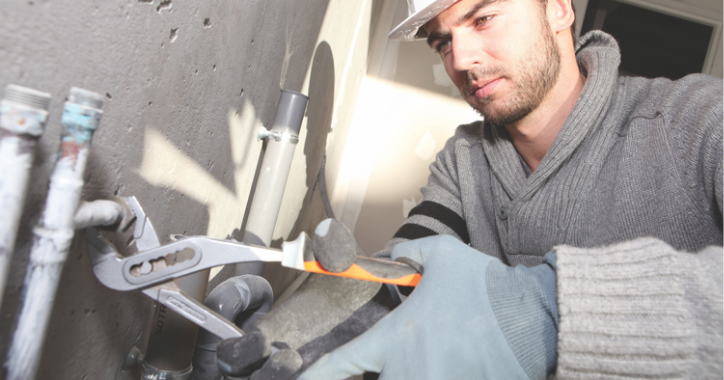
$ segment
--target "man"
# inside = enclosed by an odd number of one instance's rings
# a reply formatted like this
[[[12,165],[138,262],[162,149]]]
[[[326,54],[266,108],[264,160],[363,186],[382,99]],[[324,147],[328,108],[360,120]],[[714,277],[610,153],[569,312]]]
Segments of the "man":
[[[423,200],[381,255],[416,261],[425,268],[421,282],[404,303],[359,337],[324,357],[302,374],[300,379],[341,379],[367,371],[380,373],[386,379],[493,378],[671,378],[722,378],[722,249],[707,246],[722,245],[722,82],[697,74],[675,82],[664,79],[617,78],[620,56],[616,42],[603,32],[592,32],[573,44],[574,15],[570,0],[440,0],[411,2],[413,15],[391,34],[425,39],[441,55],[446,71],[471,106],[482,114],[485,121],[460,127],[432,165]]]

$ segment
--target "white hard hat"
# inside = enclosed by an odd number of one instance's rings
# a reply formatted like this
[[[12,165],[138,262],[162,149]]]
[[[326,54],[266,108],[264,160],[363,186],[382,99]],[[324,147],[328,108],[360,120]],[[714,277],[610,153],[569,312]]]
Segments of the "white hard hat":
[[[426,38],[427,34],[424,29],[420,30],[425,24],[451,6],[459,0],[407,0],[409,12],[410,16],[390,32],[389,38],[395,40],[416,40]]]

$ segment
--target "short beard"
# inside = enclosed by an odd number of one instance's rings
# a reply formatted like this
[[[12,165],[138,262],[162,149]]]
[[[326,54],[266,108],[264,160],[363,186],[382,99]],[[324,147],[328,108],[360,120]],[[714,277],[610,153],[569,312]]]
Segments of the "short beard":
[[[517,122],[525,117],[538,107],[557,82],[560,69],[560,53],[551,29],[543,12],[542,21],[543,51],[529,52],[527,60],[521,61],[513,71],[518,74],[518,78],[511,78],[504,69],[499,67],[490,69],[475,68],[467,72],[466,82],[461,92],[468,102],[479,114],[483,116],[486,122],[497,126],[504,126]],[[494,105],[494,94],[479,100],[472,91],[472,82],[479,78],[485,77],[504,77],[513,80],[514,91],[509,100],[500,100],[504,103],[496,107]]]

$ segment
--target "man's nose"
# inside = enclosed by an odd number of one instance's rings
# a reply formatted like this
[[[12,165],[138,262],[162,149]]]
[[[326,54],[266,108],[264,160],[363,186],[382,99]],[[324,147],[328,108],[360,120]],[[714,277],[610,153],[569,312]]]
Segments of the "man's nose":
[[[481,49],[477,45],[470,43],[469,38],[465,38],[461,36],[462,38],[453,39],[452,46],[452,52],[453,66],[456,71],[467,71],[472,67],[481,63]]]

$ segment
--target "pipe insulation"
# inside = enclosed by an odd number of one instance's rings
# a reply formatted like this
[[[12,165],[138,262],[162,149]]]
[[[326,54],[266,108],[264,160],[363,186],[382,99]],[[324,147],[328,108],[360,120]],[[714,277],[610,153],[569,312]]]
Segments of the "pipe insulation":
[[[80,200],[83,183],[83,176],[93,134],[98,127],[102,114],[102,96],[96,93],[73,87],[63,109],[61,140],[59,155],[49,181],[49,189],[43,213],[38,225],[34,230],[34,238],[23,288],[24,298],[21,312],[6,363],[8,380],[25,380],[34,379],[38,368],[41,352],[63,265],[66,260],[74,232],[74,217]]]
[[[251,245],[269,246],[271,242],[294,153],[306,108],[309,98],[303,94],[287,90],[281,90],[279,103],[270,134],[278,137],[268,139],[256,187],[254,193],[242,242]],[[236,265],[236,275],[247,274],[261,275],[264,267],[263,263],[246,263]]]
[[[11,84],[6,86],[4,98],[0,102],[0,209],[2,213],[0,220],[0,306],[2,302],[5,287],[14,249],[15,241],[20,222],[35,153],[35,147],[38,139],[43,133],[48,114],[48,109],[51,98],[50,94]]]
[[[228,320],[236,323],[239,327],[244,328],[268,312],[271,308],[273,301],[273,295],[272,288],[268,281],[262,277],[251,275],[244,275],[231,278],[223,282],[211,291],[204,304],[209,308]],[[216,362],[217,345],[220,338],[204,329],[200,329],[197,337],[193,360],[193,367],[192,380],[217,380],[220,375]]]

